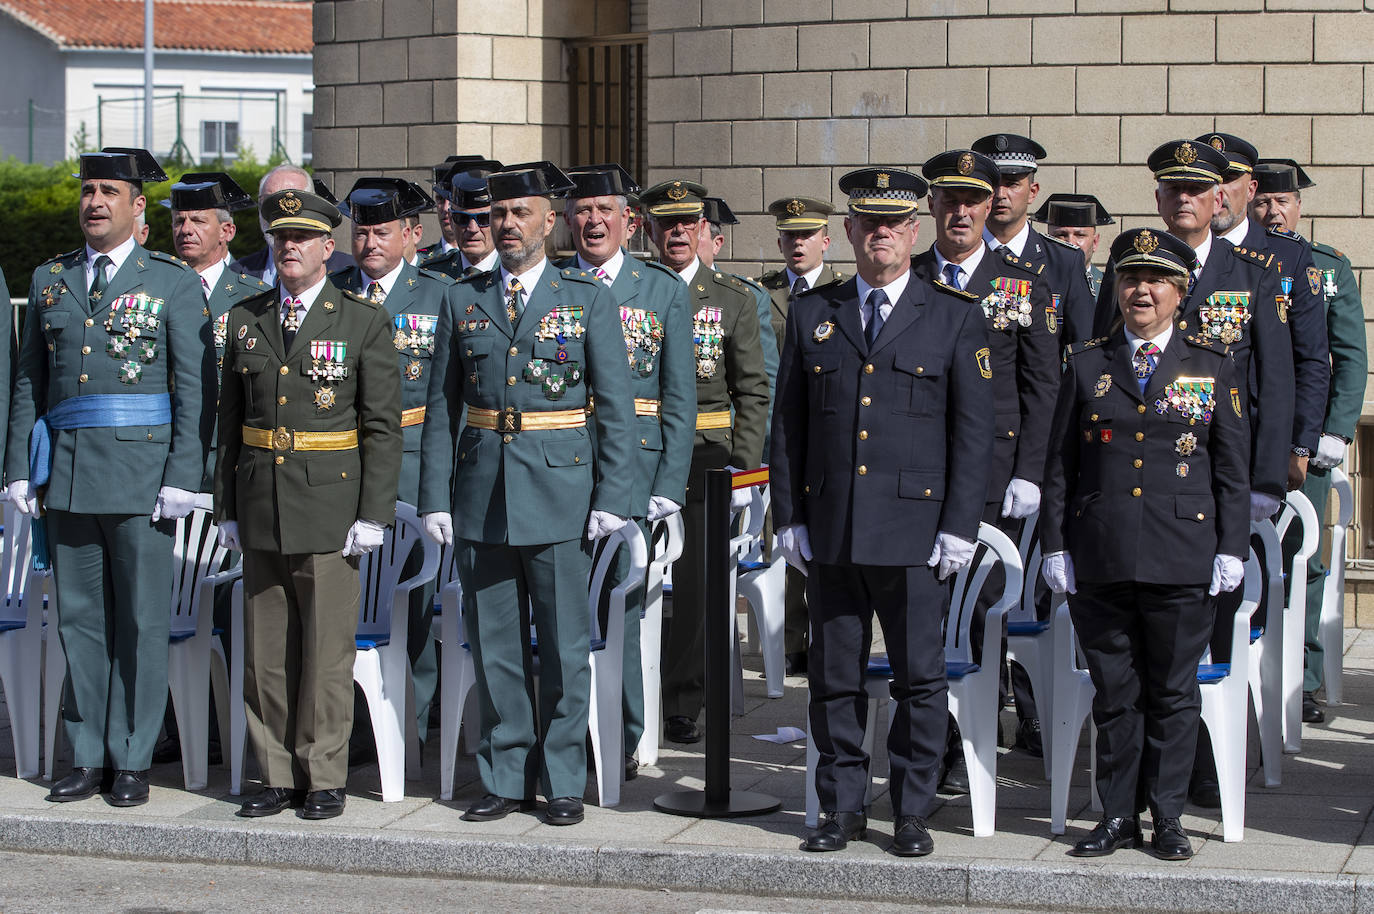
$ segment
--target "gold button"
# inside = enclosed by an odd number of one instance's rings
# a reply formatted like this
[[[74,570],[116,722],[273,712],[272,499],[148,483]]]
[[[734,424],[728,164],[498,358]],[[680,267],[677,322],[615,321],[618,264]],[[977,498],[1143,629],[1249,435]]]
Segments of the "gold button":
[[[932,495],[932,490],[929,488],[925,488],[923,494],[928,497]]]
[[[1196,423],[1196,419],[1194,418],[1190,418],[1189,420],[1189,424],[1191,425],[1195,425]]]
[[[810,489],[809,485],[805,485],[807,486],[804,486],[804,493],[809,494],[810,490]]]
[[[510,376],[507,380],[508,386],[514,386],[517,380],[514,376]]]
[[[1146,410],[1145,404],[1138,404],[1137,409],[1138,413],[1143,414]]]
[[[279,455],[275,457],[275,464],[280,465],[284,463],[284,457]]]
[[[1133,462],[1133,465],[1136,469],[1142,467],[1143,462],[1140,458],[1136,458]]]
[[[91,351],[91,347],[87,345],[88,346],[83,346],[81,351],[83,355],[89,355]]]
[[[347,471],[342,471],[341,474],[341,478],[346,479],[348,478],[348,474]]]
[[[473,350],[469,347],[466,351],[466,355],[470,357],[473,355]]]
[[[50,322],[45,322],[45,329],[51,329],[51,325],[52,326]]]
[[[860,465],[857,470],[859,476],[866,475],[867,471],[866,465]]]
[[[864,366],[863,370],[865,374],[872,374],[874,370],[874,367],[872,363],[869,363]]]
[[[55,351],[55,344],[50,343],[46,345],[50,352],[51,351]]]
[[[510,348],[509,353],[512,356],[516,356],[519,352],[518,347],[514,346]]]
[[[867,440],[869,434],[867,430],[861,430],[858,436],[860,440]]]
[[[466,455],[466,452],[460,452],[459,457],[460,461],[461,460],[465,459]]]
[[[1201,521],[1205,519],[1204,513],[1200,512],[1195,515],[1197,520]]]
[[[248,369],[246,366],[241,369],[242,373],[248,373]]]
[[[478,382],[478,377],[477,373],[474,373],[469,376],[469,382],[475,384]]]
[[[1093,413],[1090,417],[1090,421],[1094,421],[1094,422],[1099,420],[1099,414]]]
[[[1180,321],[1178,325],[1180,330],[1186,330],[1187,326],[1186,320],[1182,320],[1184,321]]]
[[[924,370],[923,366],[918,366],[916,370],[917,375],[922,374],[923,374]]]
[[[1014,430],[1009,430],[1008,433],[1008,437],[1010,438],[1014,438],[1016,434]]]
[[[1141,496],[1142,492],[1141,488],[1136,487],[1132,489],[1131,493],[1133,497],[1137,497]]]
[[[820,365],[815,365],[813,368],[813,372],[818,374],[821,373],[822,369]]]
[[[575,456],[574,459],[574,463],[580,463],[580,456]]]
[[[641,445],[647,445],[647,439],[645,438],[641,438]]]
[[[146,436],[148,441],[152,441],[153,439],[153,435],[150,431]]]
[[[80,383],[86,383],[89,379],[87,373],[82,373],[78,379]]]
[[[95,320],[89,318],[84,321],[84,325],[87,327],[93,326]]]
[[[503,436],[503,442],[507,444],[511,443],[513,440],[513,435],[507,434]]]
[[[861,405],[866,407],[870,405],[872,401],[870,396],[865,395],[861,399]]]
[[[285,405],[288,401],[285,396],[280,396],[277,401],[278,405]]]
[[[287,365],[282,365],[279,370],[279,372],[282,376],[289,374],[289,369]]]
[[[1144,439],[1144,432],[1135,432],[1135,440],[1140,441]]]

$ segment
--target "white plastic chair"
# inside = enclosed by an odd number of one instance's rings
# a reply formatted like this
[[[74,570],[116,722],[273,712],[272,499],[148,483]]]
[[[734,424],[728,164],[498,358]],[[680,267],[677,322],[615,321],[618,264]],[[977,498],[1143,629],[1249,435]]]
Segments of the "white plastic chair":
[[[1065,595],[1057,594],[1053,599],[1051,634],[1053,641],[1054,698],[1053,711],[1047,715],[1050,722],[1048,743],[1052,744],[1053,760],[1050,777],[1051,789],[1051,834],[1064,835],[1069,791],[1081,732],[1090,715],[1095,689],[1089,672],[1080,661],[1076,635]],[[1098,811],[1102,809],[1094,778],[1089,780],[1093,809]],[[1095,727],[1088,748],[1095,769]]]
[[[1251,535],[1259,538],[1264,548],[1263,574],[1267,581],[1258,597],[1266,606],[1265,626],[1252,625],[1248,631],[1250,661],[1248,666],[1247,677],[1259,738],[1266,787],[1280,787],[1283,737],[1283,647],[1286,626],[1291,623],[1283,608],[1282,556],[1280,539],[1272,521],[1251,521]]]
[[[1010,608],[1007,615],[1007,657],[1026,670],[1034,693],[1036,710],[1043,723],[1054,720],[1056,675],[1054,644],[1051,620],[1039,620],[1036,606],[1036,587],[1042,552],[1036,531],[1038,514],[1026,518],[1021,534],[1018,550],[1025,571],[1022,591],[1019,602]],[[1044,772],[1047,779],[1052,777],[1053,739],[1042,739]]]
[[[10,720],[18,778],[30,778],[39,775],[41,669],[43,630],[43,576],[32,568],[31,518],[6,503],[3,510],[4,524],[3,540],[0,546],[0,581],[4,587],[4,602],[0,609],[0,679]]]
[[[763,657],[767,695],[771,700],[783,697],[785,665],[784,646],[785,600],[785,564],[775,547],[772,554],[777,557],[770,563],[763,560],[763,532],[770,499],[767,485],[751,487],[752,500],[743,523],[744,532],[731,541],[735,557],[735,592],[748,602],[753,614],[748,627],[751,637],[751,648],[756,647]],[[738,676],[737,682],[742,686],[742,666],[737,638],[734,655]]]
[[[969,776],[974,837],[989,837],[995,832],[995,822],[998,694],[1003,620],[1008,608],[1020,599],[1023,582],[1020,554],[1006,534],[987,524],[981,524],[979,534],[980,549],[971,564],[956,574],[949,618],[944,635],[949,709],[959,725]],[[993,565],[1000,562],[1004,569],[1003,591],[986,614],[981,656],[974,660],[969,635],[976,601]],[[891,725],[889,678],[892,671],[881,654],[870,659],[867,687],[870,704],[863,748],[871,759],[873,752],[877,702],[887,699]],[[819,819],[819,800],[815,787],[815,770],[818,757],[808,725],[806,824],[814,827]],[[872,784],[870,779],[868,799],[871,803]]]
[[[46,606],[42,631],[42,654],[43,660],[42,687],[43,749],[43,780],[53,781],[57,745],[67,666],[58,630],[59,609],[55,586],[50,572],[43,572],[43,579],[46,590]]]
[[[476,745],[476,718],[467,706],[475,681],[475,673],[462,616],[462,588],[457,573],[457,545],[441,546],[437,591],[440,608],[434,619],[440,626],[439,640],[442,647],[440,753],[440,799],[452,800],[454,773],[463,721],[467,721],[466,735],[470,746]]]
[[[222,731],[228,728],[228,684],[227,663],[221,639],[213,630],[213,603],[215,586],[239,579],[242,573],[242,561],[225,570],[230,551],[219,545],[211,495],[201,493],[191,514],[177,521],[173,544],[173,577],[171,583],[168,679],[181,747],[184,783],[187,790],[204,790],[208,779],[209,702],[212,678]]]
[[[1197,673],[1201,696],[1201,719],[1208,729],[1212,745],[1222,806],[1223,837],[1226,842],[1242,841],[1244,829],[1247,727],[1248,723],[1247,700],[1252,652],[1243,649],[1249,638],[1253,614],[1258,607],[1262,586],[1260,564],[1252,548],[1245,566],[1242,604],[1235,614],[1231,635],[1233,647],[1229,664],[1200,663]]]
[[[1284,626],[1282,646],[1282,710],[1281,720],[1283,752],[1297,754],[1301,748],[1301,710],[1304,673],[1307,565],[1320,544],[1320,530],[1316,511],[1308,498],[1299,491],[1287,492],[1286,504],[1276,520],[1277,537],[1282,541],[1295,518],[1301,527],[1301,542],[1288,568],[1284,569],[1290,585],[1288,600],[1284,610]]]
[[[1343,696],[1342,682],[1343,672],[1344,593],[1347,540],[1347,532],[1353,518],[1354,501],[1352,487],[1346,474],[1338,467],[1331,470],[1331,491],[1336,500],[1336,519],[1331,531],[1330,561],[1324,586],[1319,629],[1319,638],[1323,648],[1324,685],[1327,706],[1342,704]]]
[[[680,512],[655,523],[651,531],[654,553],[646,571],[644,608],[641,619],[640,644],[644,710],[644,730],[638,746],[638,761],[641,766],[652,766],[657,764],[662,734],[661,677],[661,654],[663,607],[665,580],[676,560],[681,556],[685,535],[684,523]]]

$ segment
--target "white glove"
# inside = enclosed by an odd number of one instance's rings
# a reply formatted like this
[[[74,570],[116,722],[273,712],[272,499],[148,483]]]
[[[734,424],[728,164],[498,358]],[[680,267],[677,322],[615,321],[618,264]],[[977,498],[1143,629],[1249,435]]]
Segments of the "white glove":
[[[651,522],[663,519],[681,511],[683,506],[664,496],[653,495],[650,500],[647,519]]]
[[[239,534],[239,526],[237,521],[224,521],[217,526],[218,543],[222,547],[239,552],[243,551]]]
[[[1040,505],[1041,495],[1039,487],[1024,479],[1014,477],[1010,481],[1005,493],[1001,510],[1001,516],[1016,519],[1026,518],[1037,512]]]
[[[777,547],[781,551],[786,562],[805,575],[809,574],[807,563],[812,560],[813,554],[809,538],[809,531],[807,525],[800,523],[795,523],[783,527],[776,532]]]
[[[1244,567],[1242,561],[1237,557],[1229,555],[1219,554],[1214,557],[1212,576],[1208,593],[1213,596],[1221,592],[1229,592],[1234,590],[1242,583],[1244,576]]]
[[[424,531],[429,538],[442,545],[452,545],[453,539],[453,530],[451,513],[443,512],[432,512],[423,515],[422,519]]]
[[[1253,523],[1271,518],[1278,510],[1281,503],[1279,499],[1271,495],[1256,491],[1250,491],[1250,518]]]
[[[594,542],[617,531],[627,524],[627,520],[610,512],[599,510],[592,510],[589,516],[586,534],[588,540]]]
[[[1347,445],[1344,439],[1328,434],[1322,434],[1317,451],[1310,459],[1310,465],[1318,469],[1328,470],[1340,465],[1345,458]]]
[[[1061,551],[1044,556],[1042,563],[1041,573],[1043,578],[1052,591],[1057,594],[1068,593],[1076,593],[1076,577],[1071,556],[1067,552]]]
[[[9,500],[21,514],[27,515],[36,513],[37,507],[37,499],[28,480],[17,480],[10,483],[5,492],[5,498]]]
[[[738,512],[748,507],[753,500],[752,487],[733,489],[731,493],[731,512]],[[731,465],[727,465],[724,469],[734,474],[740,472],[740,469]]]
[[[168,486],[162,486],[158,492],[154,509],[151,516],[152,522],[164,519],[174,520],[188,516],[195,507],[197,494],[179,488]]]
[[[348,532],[342,554],[345,557],[357,556],[369,553],[383,544],[385,535],[385,527],[369,520],[359,519],[353,523]]]
[[[927,563],[931,567],[938,567],[937,579],[944,580],[951,574],[960,570],[970,563],[976,548],[976,543],[950,533],[941,531],[937,535],[932,553]]]

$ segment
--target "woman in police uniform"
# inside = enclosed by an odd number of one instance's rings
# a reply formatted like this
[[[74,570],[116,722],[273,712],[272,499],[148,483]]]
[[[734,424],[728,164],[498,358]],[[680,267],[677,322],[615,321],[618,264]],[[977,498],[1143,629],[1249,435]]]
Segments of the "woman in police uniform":
[[[1041,530],[1046,582],[1057,592],[1065,592],[1094,686],[1093,716],[1097,729],[1097,787],[1103,803],[1103,820],[1068,853],[1075,856],[1104,856],[1121,847],[1141,847],[1139,812],[1150,806],[1155,854],[1164,859],[1187,859],[1193,851],[1179,821],[1187,793],[1201,710],[1195,671],[1212,630],[1216,594],[1240,585],[1248,536],[1248,429],[1244,383],[1223,344],[1184,334],[1174,323],[1196,256],[1184,242],[1162,231],[1139,229],[1121,234],[1112,245],[1116,301],[1125,323],[1110,336],[1070,346],[1056,410],[1045,477]]]

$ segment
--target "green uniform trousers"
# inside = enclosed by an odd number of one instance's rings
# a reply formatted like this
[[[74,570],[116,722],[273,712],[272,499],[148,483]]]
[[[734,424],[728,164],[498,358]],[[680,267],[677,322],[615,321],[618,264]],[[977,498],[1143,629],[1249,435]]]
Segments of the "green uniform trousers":
[[[121,770],[148,770],[167,701],[173,521],[153,523],[147,515],[83,514],[50,509],[46,518],[59,615],[58,629],[68,668],[62,712],[76,767],[111,767]]]
[[[1327,571],[1320,546],[1308,560],[1305,585],[1307,589],[1305,619],[1305,650],[1303,692],[1315,691],[1323,685],[1324,665],[1324,651],[1319,637],[1320,621]],[[1327,500],[1331,489],[1330,471],[1310,467],[1300,491],[1312,502],[1320,524],[1325,521]],[[1293,523],[1283,542],[1283,565],[1286,573],[1301,542],[1300,524]],[[1292,584],[1291,575],[1285,575],[1286,599]]]
[[[255,749],[264,786],[319,791],[347,786],[347,746],[353,718],[353,670],[360,591],[358,571],[340,552],[284,555],[269,550],[244,551],[244,686],[248,731]]]
[[[521,547],[459,540],[459,574],[464,596],[464,617],[474,665],[480,711],[479,774],[487,792],[511,799],[533,798],[537,781],[546,798],[583,796],[586,784],[586,744],[590,692],[588,586],[590,556],[578,540]],[[530,631],[531,614],[539,649],[538,730],[535,721],[534,671]]]

